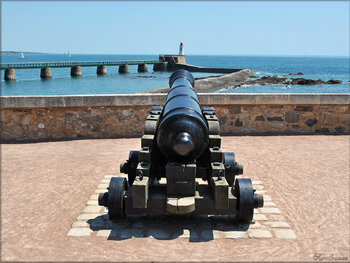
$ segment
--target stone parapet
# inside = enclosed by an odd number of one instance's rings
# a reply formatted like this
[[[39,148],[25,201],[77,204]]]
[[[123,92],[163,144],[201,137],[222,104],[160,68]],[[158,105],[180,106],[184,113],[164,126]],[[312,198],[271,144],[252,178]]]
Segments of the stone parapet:
[[[38,140],[46,140],[84,138],[101,138],[138,137],[143,134],[145,120],[152,105],[164,105],[166,94],[121,94],[119,95],[90,95],[68,96],[45,96],[1,97],[1,120],[2,124],[1,137],[3,141]],[[201,93],[199,98],[202,105],[213,105],[217,113],[222,135],[237,134],[255,135],[260,134],[350,134],[350,94],[212,94]]]

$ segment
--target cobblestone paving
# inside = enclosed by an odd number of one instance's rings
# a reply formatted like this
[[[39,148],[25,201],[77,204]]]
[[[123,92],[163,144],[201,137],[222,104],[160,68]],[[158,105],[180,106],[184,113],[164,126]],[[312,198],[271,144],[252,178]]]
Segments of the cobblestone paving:
[[[263,194],[264,198],[264,207],[255,209],[253,221],[251,224],[234,224],[232,216],[159,216],[155,217],[147,216],[128,216],[125,220],[118,222],[109,221],[107,209],[98,205],[98,195],[107,191],[110,179],[114,175],[106,175],[101,181],[97,188],[88,201],[85,208],[72,225],[67,235],[77,237],[94,235],[114,240],[121,240],[133,238],[137,238],[152,237],[156,239],[166,239],[187,238],[193,241],[199,241],[216,239],[220,238],[233,239],[247,238],[254,239],[258,239],[262,238],[267,239],[273,238],[282,239],[295,239],[296,235],[277,207],[265,190],[261,181],[253,181],[253,187],[257,193]]]

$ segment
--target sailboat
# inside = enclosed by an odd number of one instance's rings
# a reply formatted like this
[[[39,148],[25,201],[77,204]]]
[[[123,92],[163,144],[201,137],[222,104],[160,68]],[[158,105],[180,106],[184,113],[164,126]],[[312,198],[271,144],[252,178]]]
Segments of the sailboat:
[[[70,51],[68,51],[67,56],[67,57],[71,57]]]
[[[24,59],[25,58],[23,52],[22,51],[19,58],[21,59]]]

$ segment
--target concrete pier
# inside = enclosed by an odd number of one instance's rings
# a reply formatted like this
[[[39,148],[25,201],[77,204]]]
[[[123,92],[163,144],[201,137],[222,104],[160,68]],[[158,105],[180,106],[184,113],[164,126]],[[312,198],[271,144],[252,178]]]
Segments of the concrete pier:
[[[148,72],[147,64],[141,64],[139,65],[138,66],[138,72]]]
[[[167,71],[168,69],[168,62],[162,62],[164,63],[154,64],[153,68],[153,71]]]
[[[75,67],[71,67],[71,76],[74,77],[81,77],[82,75],[82,73],[81,66],[73,66]]]
[[[13,69],[6,69],[5,71],[4,80],[7,81],[16,81],[16,79],[15,70]]]
[[[128,73],[129,73],[129,65],[120,65],[119,68],[118,72],[123,74]]]
[[[45,67],[41,69],[40,77],[43,79],[50,79],[52,78],[52,74],[51,69],[50,67]]]
[[[101,65],[97,67],[97,75],[107,75],[107,66],[105,65]]]

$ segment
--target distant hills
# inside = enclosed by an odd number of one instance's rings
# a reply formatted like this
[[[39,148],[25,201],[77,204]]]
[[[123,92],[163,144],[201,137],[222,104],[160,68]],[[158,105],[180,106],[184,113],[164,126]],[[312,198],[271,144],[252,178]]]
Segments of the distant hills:
[[[30,52],[14,51],[0,51],[0,55],[18,55],[22,53],[25,55],[40,54],[46,54],[48,53],[36,52]]]

